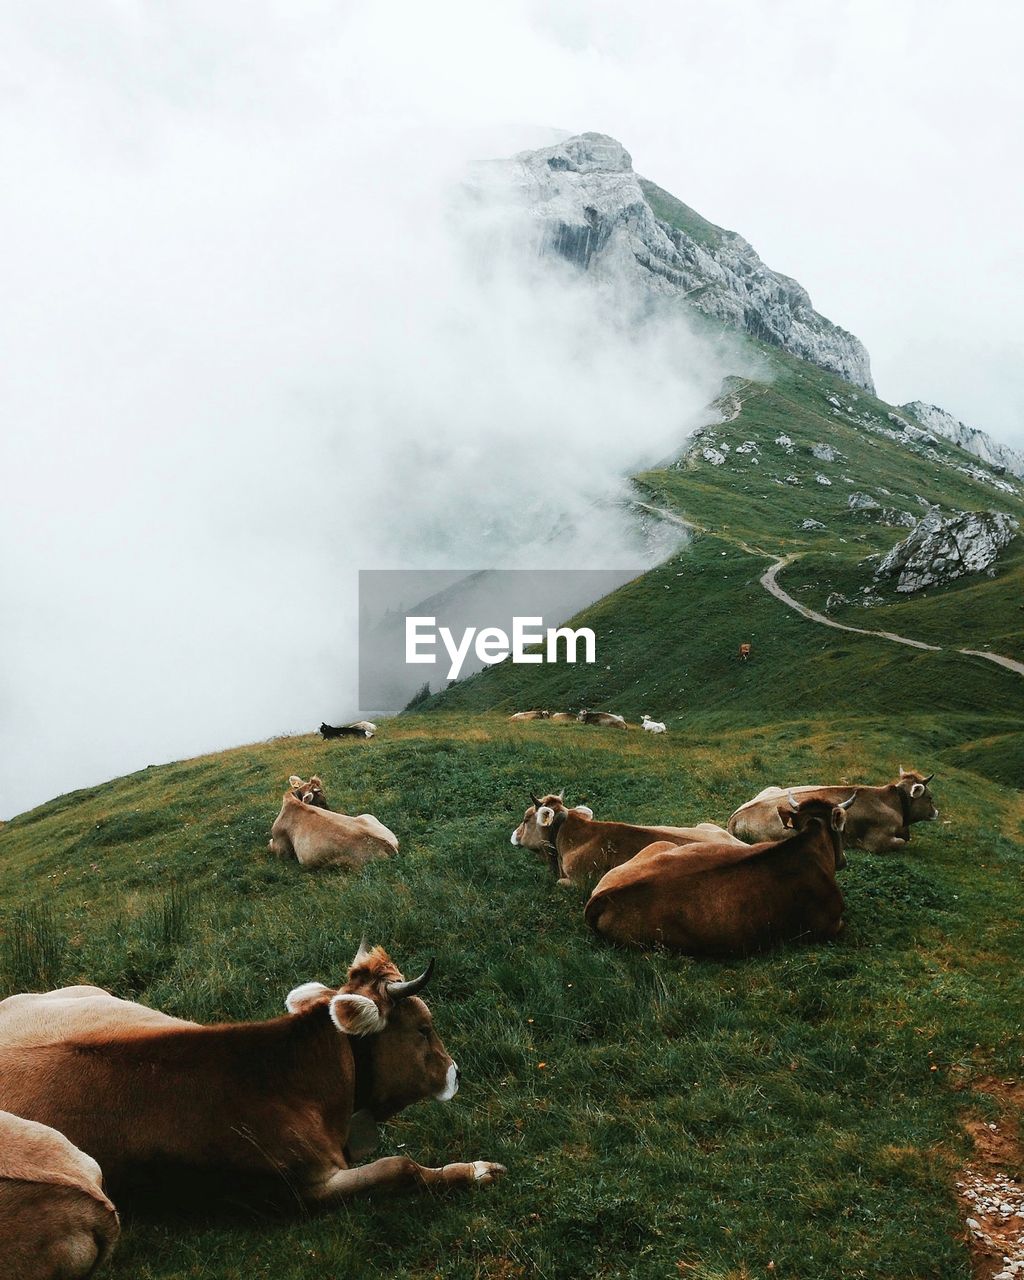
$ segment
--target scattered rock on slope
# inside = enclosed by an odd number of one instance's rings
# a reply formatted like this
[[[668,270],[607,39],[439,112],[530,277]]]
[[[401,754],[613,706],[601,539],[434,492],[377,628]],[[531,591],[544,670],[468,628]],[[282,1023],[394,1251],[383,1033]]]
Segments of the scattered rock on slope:
[[[1014,537],[1019,527],[1018,522],[1008,515],[1001,513],[958,512],[946,517],[937,509],[932,509],[917,524],[910,534],[886,555],[876,572],[876,578],[896,577],[896,591],[911,592],[950,581],[962,575],[987,569]]]

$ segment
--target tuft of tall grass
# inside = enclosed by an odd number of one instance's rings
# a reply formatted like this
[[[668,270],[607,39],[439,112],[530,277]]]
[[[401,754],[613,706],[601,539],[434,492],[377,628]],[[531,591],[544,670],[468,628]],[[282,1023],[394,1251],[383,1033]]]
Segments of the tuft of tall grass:
[[[46,990],[60,985],[67,949],[67,942],[64,931],[52,909],[44,904],[11,910],[4,921],[0,941],[0,979],[8,992]]]

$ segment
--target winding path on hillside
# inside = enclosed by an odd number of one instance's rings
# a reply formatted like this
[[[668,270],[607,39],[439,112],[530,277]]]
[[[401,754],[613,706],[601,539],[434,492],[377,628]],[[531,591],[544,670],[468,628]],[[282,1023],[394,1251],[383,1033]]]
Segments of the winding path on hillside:
[[[835,630],[881,638],[890,642],[926,651],[943,652],[943,647],[899,635],[888,631],[862,628],[841,623],[800,603],[779,585],[776,577],[782,569],[799,559],[802,553],[794,552],[775,560],[760,578],[760,584],[766,591],[785,605],[807,619]],[[681,517],[667,509],[638,501],[636,505],[649,512],[688,530],[708,533],[733,543],[752,556],[769,557],[770,553],[754,547],[735,537],[719,533]],[[965,656],[983,658],[1024,677],[1024,664],[1001,654],[967,648],[959,648],[954,651]]]

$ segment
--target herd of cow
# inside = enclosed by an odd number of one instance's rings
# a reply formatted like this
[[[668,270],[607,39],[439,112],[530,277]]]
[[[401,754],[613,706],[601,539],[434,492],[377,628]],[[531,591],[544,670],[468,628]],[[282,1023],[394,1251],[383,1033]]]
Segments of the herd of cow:
[[[434,966],[407,982],[386,952],[363,943],[338,988],[307,981],[286,995],[284,1016],[261,1022],[206,1026],[186,1021],[85,985],[0,1000],[0,1236],[5,1280],[80,1280],[103,1264],[120,1234],[111,1195],[128,1194],[156,1171],[170,1194],[213,1186],[237,1199],[258,1184],[263,1204],[272,1192],[311,1209],[337,1205],[356,1193],[380,1188],[480,1186],[505,1173],[500,1164],[476,1159],[428,1169],[401,1155],[359,1164],[377,1145],[377,1125],[420,1099],[451,1100],[461,1075],[438,1037],[422,995]],[[791,939],[833,939],[842,927],[843,899],[835,874],[845,865],[844,844],[882,853],[905,847],[913,822],[937,819],[928,776],[904,770],[887,786],[767,788],[732,814],[726,828],[707,822],[689,828],[599,821],[586,805],[567,806],[561,793],[532,798],[511,844],[537,852],[562,884],[593,887],[584,917],[593,931],[617,943],[667,946],[694,955],[739,956]],[[348,816],[330,810],[321,779],[292,776],[272,829],[270,849],[307,867],[358,865],[397,852],[398,838],[373,815]]]

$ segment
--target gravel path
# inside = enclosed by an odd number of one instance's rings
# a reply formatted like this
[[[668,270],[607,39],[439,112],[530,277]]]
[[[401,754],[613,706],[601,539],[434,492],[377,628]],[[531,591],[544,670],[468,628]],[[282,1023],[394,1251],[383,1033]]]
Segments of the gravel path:
[[[792,553],[775,561],[759,579],[764,589],[788,607],[807,619],[839,631],[872,636],[920,650],[942,652],[943,647],[895,634],[888,631],[862,628],[841,623],[802,604],[791,596],[778,584],[777,576],[782,569],[799,558],[801,553]],[[635,500],[636,506],[691,532],[696,531],[723,536],[683,518],[668,510]],[[983,658],[1024,677],[1024,664],[1003,655],[977,649],[961,648],[954,651],[967,656]],[[769,554],[736,538],[729,538],[748,554],[761,557]]]

